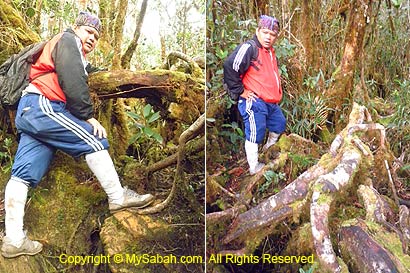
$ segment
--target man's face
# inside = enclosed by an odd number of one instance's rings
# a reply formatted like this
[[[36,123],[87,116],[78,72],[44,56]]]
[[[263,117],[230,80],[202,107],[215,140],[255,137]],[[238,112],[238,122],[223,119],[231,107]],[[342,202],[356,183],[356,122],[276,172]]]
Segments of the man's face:
[[[258,28],[256,32],[256,35],[259,41],[264,48],[271,48],[273,44],[274,44],[278,36],[278,33],[275,31],[270,30],[265,28]]]
[[[74,31],[79,38],[81,39],[83,45],[83,49],[86,54],[87,54],[92,51],[95,47],[97,43],[99,36],[99,34],[95,28],[88,26],[78,26],[74,28]]]

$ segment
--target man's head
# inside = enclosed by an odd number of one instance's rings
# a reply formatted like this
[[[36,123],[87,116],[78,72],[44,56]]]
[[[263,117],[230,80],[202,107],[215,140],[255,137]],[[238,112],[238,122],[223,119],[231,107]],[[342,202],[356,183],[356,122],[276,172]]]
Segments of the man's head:
[[[264,48],[268,48],[272,47],[278,36],[279,32],[279,22],[276,18],[269,16],[265,15],[261,15],[258,23],[258,27],[256,31],[256,35],[259,41]]]
[[[83,45],[84,52],[87,53],[91,52],[95,47],[98,40],[101,27],[101,22],[99,18],[95,15],[87,12],[80,12],[74,24],[74,31],[81,40]]]

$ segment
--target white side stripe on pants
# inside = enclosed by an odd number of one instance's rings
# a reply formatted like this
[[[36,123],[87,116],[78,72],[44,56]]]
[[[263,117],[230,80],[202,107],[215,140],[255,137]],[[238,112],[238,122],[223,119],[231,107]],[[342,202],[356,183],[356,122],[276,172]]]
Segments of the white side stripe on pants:
[[[72,132],[89,145],[96,151],[104,150],[104,148],[101,142],[96,139],[93,135],[88,132],[82,127],[71,120],[62,114],[54,112],[50,103],[48,99],[41,94],[39,97],[39,104],[42,111],[46,115],[51,119]]]
[[[248,100],[246,100],[246,111],[249,116],[250,132],[250,137],[249,141],[253,143],[256,143],[256,125],[254,113],[251,109],[252,107],[252,99]]]

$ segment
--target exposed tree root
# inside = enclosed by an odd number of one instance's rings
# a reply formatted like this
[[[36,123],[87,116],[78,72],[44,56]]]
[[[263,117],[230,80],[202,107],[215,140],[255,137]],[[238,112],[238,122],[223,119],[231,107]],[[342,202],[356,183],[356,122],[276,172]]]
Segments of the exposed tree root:
[[[202,114],[191,126],[180,135],[179,141],[176,172],[171,190],[169,194],[165,200],[160,203],[150,207],[143,209],[133,209],[131,210],[139,214],[150,214],[157,213],[161,211],[167,207],[174,198],[178,188],[180,188],[183,195],[191,202],[194,198],[190,197],[187,189],[188,187],[186,183],[183,178],[183,162],[185,158],[185,146],[188,141],[194,138],[200,134],[204,131],[205,119],[205,114]],[[196,207],[200,208],[201,206]]]
[[[145,172],[149,174],[163,169],[168,167],[177,163],[178,157],[178,150],[176,153],[162,160],[150,165],[146,167]],[[194,139],[191,141],[187,142],[187,149],[188,154],[194,154],[204,150],[205,146],[205,137],[200,137],[202,138]]]
[[[219,219],[228,220],[235,217],[222,239],[222,244],[219,248],[218,253],[240,253],[253,252],[262,236],[266,236],[275,231],[275,227],[286,219],[298,223],[301,219],[302,211],[310,212],[310,223],[314,247],[322,272],[348,272],[352,265],[344,261],[334,243],[333,237],[337,231],[329,225],[337,202],[348,199],[352,189],[359,187],[358,194],[363,203],[367,213],[366,221],[375,222],[379,229],[395,237],[402,246],[402,256],[408,249],[410,234],[410,221],[408,208],[404,206],[400,207],[400,228],[390,222],[387,217],[394,214],[386,202],[373,188],[369,169],[374,168],[374,160],[372,152],[366,143],[369,131],[379,133],[380,138],[379,151],[387,152],[385,142],[385,130],[383,126],[372,122],[370,115],[365,107],[354,104],[349,119],[349,123],[334,140],[331,145],[328,153],[323,155],[318,163],[307,170],[278,193],[266,199],[254,207],[236,216],[239,211],[238,207],[231,208],[229,212],[218,212],[207,215],[208,225],[215,225]],[[342,227],[339,234],[342,239],[341,243],[354,257],[350,257],[358,271],[350,272],[380,272],[374,269],[378,267],[394,271],[382,271],[384,272],[408,272],[404,270],[410,261],[410,257],[406,255],[399,262],[393,253],[381,245],[362,227],[355,225],[347,225]],[[253,185],[246,187],[245,192],[250,193]],[[375,256],[367,259],[367,255],[373,251]],[[310,210],[306,209],[310,203]],[[255,176],[254,180],[261,179]]]
[[[353,180],[354,174],[359,166],[361,159],[361,154],[355,151],[350,150],[345,152],[339,165],[330,173],[328,173],[319,177],[314,184],[314,187],[312,195],[312,202],[310,208],[311,223],[315,249],[319,259],[324,266],[331,272],[341,272],[341,267],[337,261],[336,255],[332,246],[328,224],[329,210],[334,199],[333,194],[344,188],[349,182]]]
[[[340,233],[341,240],[340,245],[344,248],[345,260],[349,261],[351,267],[357,270],[352,272],[406,272],[404,271],[399,271],[392,259],[389,252],[387,251],[379,244],[359,225],[342,227]]]

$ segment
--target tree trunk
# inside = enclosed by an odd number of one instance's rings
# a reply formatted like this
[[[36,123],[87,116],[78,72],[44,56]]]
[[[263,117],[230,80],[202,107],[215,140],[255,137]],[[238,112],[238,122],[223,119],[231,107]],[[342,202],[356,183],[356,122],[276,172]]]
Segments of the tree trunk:
[[[122,68],[127,69],[131,68],[130,67],[130,63],[133,55],[138,45],[138,41],[140,36],[140,33],[143,22],[145,15],[148,3],[148,0],[143,0],[141,6],[139,15],[137,19],[136,25],[136,29],[132,40],[123,56],[121,58],[121,64]]]
[[[16,53],[26,46],[36,42],[40,41],[40,36],[29,27],[26,22],[22,19],[17,10],[16,11],[12,6],[1,0],[0,5],[0,63],[3,63],[11,54]]]
[[[123,28],[125,20],[125,17],[128,5],[128,1],[126,0],[119,0],[118,3],[116,11],[117,11],[116,16],[114,23],[113,36],[113,47],[114,53],[113,51],[112,69],[120,69],[121,67],[121,54],[122,56],[121,50],[123,34]]]
[[[334,73],[335,77],[334,85],[326,92],[326,96],[332,98],[329,102],[329,107],[334,110],[334,120],[336,124],[336,131],[339,131],[343,128],[347,121],[340,118],[342,116],[347,114],[342,112],[343,108],[347,101],[350,101],[352,96],[354,75],[357,64],[362,53],[364,37],[368,19],[371,15],[371,8],[372,0],[368,0],[364,1],[351,1],[348,24],[346,28],[346,32],[343,55],[339,66]]]

